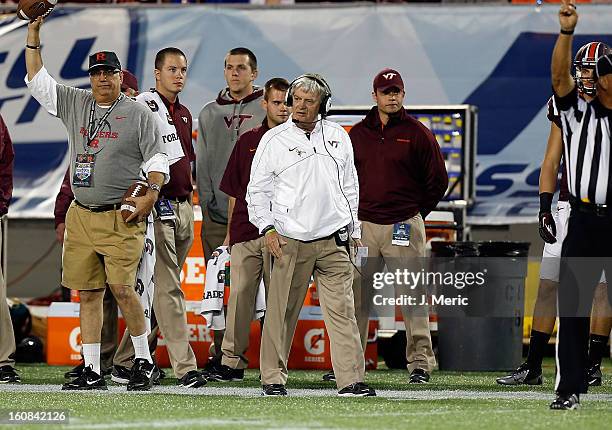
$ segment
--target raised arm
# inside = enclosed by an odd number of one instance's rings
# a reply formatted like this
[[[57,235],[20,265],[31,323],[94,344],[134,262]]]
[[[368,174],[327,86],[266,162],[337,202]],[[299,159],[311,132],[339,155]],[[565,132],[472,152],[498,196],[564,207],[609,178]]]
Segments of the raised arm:
[[[34,21],[29,23],[26,44],[25,56],[26,64],[27,75],[30,82],[43,66],[43,63],[41,53],[40,30],[43,20],[40,16]]]
[[[574,30],[578,20],[578,15],[574,4],[574,0],[563,0],[559,13],[559,20],[561,29],[554,48],[551,64],[552,85],[554,91],[557,96],[562,97],[570,93],[574,88],[575,84],[571,74],[571,54],[573,35]]]

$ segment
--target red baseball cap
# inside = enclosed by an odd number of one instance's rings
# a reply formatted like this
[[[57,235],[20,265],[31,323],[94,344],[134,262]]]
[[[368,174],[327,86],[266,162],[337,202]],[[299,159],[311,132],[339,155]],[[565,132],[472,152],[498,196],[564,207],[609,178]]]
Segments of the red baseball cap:
[[[125,69],[122,70],[123,74],[123,81],[121,86],[121,90],[124,91],[128,88],[130,88],[137,92],[139,91],[137,78],[129,71]]]
[[[390,88],[395,87],[401,90],[404,90],[404,84],[401,76],[399,72],[393,69],[385,68],[376,75],[373,82],[373,87],[374,91],[379,90],[384,91]]]

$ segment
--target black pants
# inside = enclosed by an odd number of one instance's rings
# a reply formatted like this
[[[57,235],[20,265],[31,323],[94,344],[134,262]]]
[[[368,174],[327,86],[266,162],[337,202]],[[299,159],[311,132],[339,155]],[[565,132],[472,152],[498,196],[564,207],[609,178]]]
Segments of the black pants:
[[[603,269],[608,277],[612,277],[612,249],[612,216],[601,216],[584,212],[572,205],[567,234],[563,244],[558,299],[559,325],[557,351],[558,368],[557,381],[555,388],[558,394],[567,395],[585,392],[588,387],[585,382],[588,363],[588,348],[591,308],[595,288],[599,281]]]

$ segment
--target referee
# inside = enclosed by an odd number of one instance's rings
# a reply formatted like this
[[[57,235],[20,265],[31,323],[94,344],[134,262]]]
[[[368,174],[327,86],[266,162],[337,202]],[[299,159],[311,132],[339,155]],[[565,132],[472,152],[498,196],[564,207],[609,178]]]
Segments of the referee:
[[[570,201],[572,207],[566,239],[563,244],[558,303],[559,320],[557,354],[556,398],[549,408],[561,410],[576,409],[580,406],[579,395],[586,392],[585,373],[588,362],[589,316],[594,289],[603,269],[612,274],[612,264],[603,262],[606,257],[612,257],[612,251],[609,246],[612,239],[612,172],[610,168],[610,125],[612,121],[612,53],[598,57],[595,72],[597,95],[590,103],[579,97],[578,90],[570,73],[572,37],[578,18],[575,5],[569,0],[564,0],[559,12],[561,30],[554,48],[551,67],[553,88],[557,105],[560,110]],[[581,258],[583,264],[575,262]]]

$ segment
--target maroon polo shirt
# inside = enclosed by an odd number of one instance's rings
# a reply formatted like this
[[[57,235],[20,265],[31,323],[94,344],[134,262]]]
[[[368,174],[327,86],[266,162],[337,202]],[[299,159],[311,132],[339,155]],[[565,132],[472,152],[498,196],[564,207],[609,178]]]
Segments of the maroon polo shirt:
[[[420,212],[424,218],[434,209],[447,190],[448,178],[443,156],[434,135],[420,122],[408,114],[403,108],[395,115],[390,118],[385,127],[380,120],[377,107],[374,106],[364,119],[354,126],[349,133],[354,149],[355,164],[359,179],[360,195],[358,215],[360,220],[380,224],[391,224],[408,219]]]
[[[13,187],[13,174],[14,150],[12,142],[7,128],[2,117],[0,115],[0,216],[1,216],[7,213],[12,195]]]
[[[249,222],[247,204],[245,199],[247,187],[250,178],[251,166],[257,148],[260,141],[263,136],[269,129],[266,117],[260,126],[252,129],[242,134],[236,143],[230,157],[220,184],[220,190],[232,197],[236,199],[232,215],[230,227],[230,245],[253,240],[261,236],[257,228]]]
[[[71,189],[70,176],[70,169],[68,168],[64,177],[62,184],[58,193],[56,197],[54,211],[55,227],[62,223],[65,223],[65,219],[67,211],[70,205],[74,198],[73,193]]]
[[[191,162],[195,161],[195,154],[192,143],[192,117],[190,112],[184,105],[180,104],[178,97],[172,105],[162,94],[158,94],[168,110],[173,122],[180,140],[185,156],[170,166],[170,179],[169,183],[163,186],[161,190],[160,196],[171,199],[182,199],[188,197],[193,190],[191,171]]]

